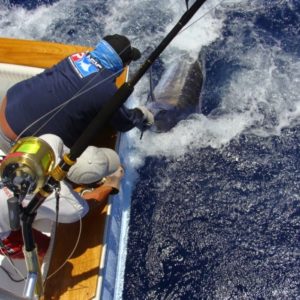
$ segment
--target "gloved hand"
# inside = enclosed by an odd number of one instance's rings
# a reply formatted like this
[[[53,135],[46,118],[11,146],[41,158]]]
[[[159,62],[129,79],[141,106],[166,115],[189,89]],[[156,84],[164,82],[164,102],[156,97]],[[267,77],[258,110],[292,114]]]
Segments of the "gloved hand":
[[[140,124],[137,125],[137,129],[138,128],[142,131],[144,131],[150,128],[154,123],[154,116],[150,110],[147,107],[143,106],[139,106],[141,107],[137,107],[143,114],[143,118]]]
[[[120,182],[124,175],[124,170],[122,166],[119,166],[119,167],[115,172],[110,175],[106,177],[105,178],[104,182],[102,186],[109,186],[113,188],[112,192],[110,193],[115,194],[117,194],[119,191],[120,186]]]

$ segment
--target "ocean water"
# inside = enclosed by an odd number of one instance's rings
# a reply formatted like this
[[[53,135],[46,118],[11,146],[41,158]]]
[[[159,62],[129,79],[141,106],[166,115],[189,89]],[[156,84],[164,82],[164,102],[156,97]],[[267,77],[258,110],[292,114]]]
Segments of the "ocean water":
[[[199,111],[180,123],[168,133],[161,134],[146,132],[142,139],[135,129],[125,135],[128,145],[122,159],[132,188],[128,224],[126,260],[124,264],[123,290],[120,297],[124,299],[300,299],[300,242],[299,238],[300,220],[300,161],[299,157],[300,139],[300,65],[299,28],[300,2],[295,0],[227,0],[221,1],[209,0],[194,18],[194,23],[179,34],[153,66],[155,83],[171,63],[180,59],[182,52],[188,52],[192,58],[201,62],[205,76],[205,82],[199,100]],[[143,61],[177,21],[185,10],[185,1],[130,0],[108,1],[87,0],[33,1],[12,1],[0,0],[0,36],[40,39],[68,43],[93,45],[104,35],[114,32],[127,34],[141,50]],[[149,90],[148,74],[138,84],[127,104],[131,106],[145,104]],[[139,67],[139,63],[133,63],[132,73]]]

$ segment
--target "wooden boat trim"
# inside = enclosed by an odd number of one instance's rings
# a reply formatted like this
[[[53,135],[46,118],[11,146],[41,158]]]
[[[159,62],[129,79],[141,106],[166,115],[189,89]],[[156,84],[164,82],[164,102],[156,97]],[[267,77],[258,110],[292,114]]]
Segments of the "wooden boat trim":
[[[0,38],[0,62],[5,63],[21,65],[42,68],[46,68],[51,66],[55,64],[60,60],[69,55],[78,52],[82,52],[93,49],[90,47],[74,45],[67,45],[58,43],[43,41],[26,40],[18,39],[4,38]]]

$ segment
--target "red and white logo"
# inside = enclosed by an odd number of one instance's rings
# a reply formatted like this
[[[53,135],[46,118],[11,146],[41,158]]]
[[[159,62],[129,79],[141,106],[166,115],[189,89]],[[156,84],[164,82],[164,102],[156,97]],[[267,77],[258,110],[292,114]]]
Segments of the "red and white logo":
[[[71,55],[71,58],[74,63],[75,62],[81,60],[85,54],[85,52],[80,52],[82,53],[78,53]]]

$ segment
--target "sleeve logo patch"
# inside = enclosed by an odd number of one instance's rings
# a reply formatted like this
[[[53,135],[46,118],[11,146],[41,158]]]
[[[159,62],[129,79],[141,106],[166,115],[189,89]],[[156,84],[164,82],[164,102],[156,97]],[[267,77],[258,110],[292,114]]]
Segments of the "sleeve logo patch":
[[[74,69],[80,77],[81,78],[87,77],[88,76],[94,73],[99,71],[99,69],[90,61],[85,52],[81,52],[83,53],[77,53],[70,56],[69,55],[69,60]]]

